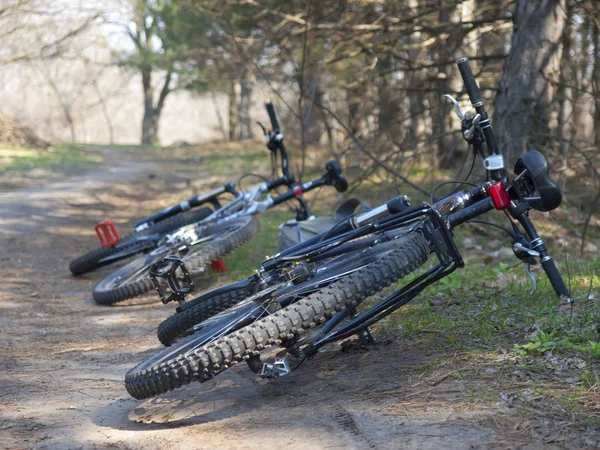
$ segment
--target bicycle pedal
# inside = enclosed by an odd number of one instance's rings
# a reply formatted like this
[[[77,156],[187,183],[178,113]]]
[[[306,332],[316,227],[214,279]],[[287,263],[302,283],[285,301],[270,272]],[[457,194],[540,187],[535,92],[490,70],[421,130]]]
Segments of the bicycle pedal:
[[[259,376],[263,378],[276,378],[287,375],[292,372],[288,361],[285,357],[283,358],[275,358],[274,363],[264,363],[260,372]]]
[[[182,260],[177,256],[171,255],[157,262],[151,266],[150,277],[163,304],[166,304],[176,300],[180,304],[184,302],[187,295],[194,291],[195,285],[188,270]],[[166,297],[158,278],[165,280],[171,292],[170,296]],[[183,276],[183,280],[187,285],[182,285],[178,276],[178,269]]]
[[[106,248],[111,247],[118,243],[120,241],[120,237],[112,221],[110,220],[105,220],[93,226],[102,247]]]

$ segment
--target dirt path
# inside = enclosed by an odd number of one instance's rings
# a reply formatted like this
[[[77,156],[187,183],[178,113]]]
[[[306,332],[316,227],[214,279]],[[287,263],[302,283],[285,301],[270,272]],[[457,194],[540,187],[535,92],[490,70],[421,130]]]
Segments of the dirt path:
[[[67,268],[70,259],[95,243],[90,231],[95,219],[111,210],[123,221],[135,218],[136,206],[152,195],[152,187],[160,183],[147,175],[162,170],[159,164],[119,158],[112,151],[105,151],[106,166],[53,184],[0,194],[0,341],[0,448],[174,448],[386,448],[483,448],[512,446],[489,425],[489,418],[500,413],[501,406],[487,406],[467,394],[468,381],[451,378],[445,369],[426,374],[418,369],[437,356],[414,355],[409,349],[393,345],[376,347],[368,352],[327,352],[303,365],[291,375],[275,381],[258,380],[242,365],[203,385],[196,384],[143,404],[128,397],[122,383],[124,373],[159,347],[155,335],[156,327],[172,310],[159,304],[152,295],[119,307],[97,307],[90,297],[91,286],[107,272],[102,270],[82,278],[70,277]],[[519,442],[529,448],[542,447],[533,443]]]

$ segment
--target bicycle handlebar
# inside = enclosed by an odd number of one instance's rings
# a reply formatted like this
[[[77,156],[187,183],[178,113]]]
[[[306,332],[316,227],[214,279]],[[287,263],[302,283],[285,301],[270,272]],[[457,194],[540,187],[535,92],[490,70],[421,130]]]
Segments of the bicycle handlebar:
[[[467,57],[463,57],[457,60],[457,64],[466,89],[471,102],[476,111],[480,116],[479,126],[483,133],[488,149],[490,155],[499,155],[496,139],[492,129],[490,121],[484,107],[481,91],[475,79]],[[492,172],[492,178],[496,180],[500,180],[504,178],[504,174],[503,169],[494,169]]]
[[[481,92],[479,86],[478,86],[471,68],[467,56],[462,58],[458,59],[457,64],[466,89],[473,107],[477,108],[479,106],[483,106],[483,101]]]
[[[271,206],[274,206],[295,198],[301,198],[302,194],[318,187],[329,185],[335,187],[338,192],[344,192],[348,188],[348,183],[345,177],[343,176],[341,168],[336,161],[329,161],[326,165],[326,171],[320,178],[293,186],[286,192],[278,196],[271,199]]]
[[[276,115],[273,103],[269,102],[265,104],[271,123],[273,135],[269,132],[266,136],[268,139],[267,148],[274,153],[276,153],[278,149],[281,154],[281,167],[284,177],[286,177],[293,181],[293,176],[289,171],[289,164],[287,152],[284,144],[280,128]]]
[[[288,185],[288,186],[292,183],[294,182],[293,178],[290,178],[284,175],[285,176],[281,177],[266,182],[267,184],[267,190],[270,191],[275,189],[281,186]]]
[[[133,226],[136,231],[142,227],[154,224],[176,215],[207,203],[214,203],[217,197],[225,193],[230,193],[236,198],[240,196],[240,194],[236,189],[235,183],[228,183],[213,190],[200,195],[195,196],[187,200],[158,212],[151,216],[142,219]]]
[[[276,135],[280,133],[280,128],[276,115],[273,103],[272,102],[268,102],[267,104],[266,102],[266,108],[271,122],[272,128],[273,133]]]

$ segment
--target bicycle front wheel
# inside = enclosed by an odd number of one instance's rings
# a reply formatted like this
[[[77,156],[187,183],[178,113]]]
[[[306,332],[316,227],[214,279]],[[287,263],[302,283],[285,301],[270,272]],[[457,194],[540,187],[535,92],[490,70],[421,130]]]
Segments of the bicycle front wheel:
[[[206,333],[199,332],[160,352],[152,358],[128,372],[125,378],[126,389],[134,398],[141,399],[155,396],[196,381],[206,381],[240,361],[258,355],[265,350],[300,338],[304,332],[323,324],[338,312],[358,305],[365,299],[407,275],[425,263],[430,251],[428,242],[420,232],[414,231],[398,239],[394,249],[384,254],[378,259],[357,270],[342,276],[334,282],[287,306],[242,328],[235,330],[232,320],[238,320],[238,316],[229,311],[225,311],[211,319],[213,328],[208,328],[214,337],[207,340]],[[222,324],[217,323],[219,316],[223,317]],[[212,331],[216,325],[218,331]]]

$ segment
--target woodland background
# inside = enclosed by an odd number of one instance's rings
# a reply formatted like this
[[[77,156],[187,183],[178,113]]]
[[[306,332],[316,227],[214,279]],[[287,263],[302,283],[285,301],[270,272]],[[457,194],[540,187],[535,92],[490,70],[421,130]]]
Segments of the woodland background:
[[[554,172],[564,186],[575,186],[571,198],[582,203],[598,200],[596,163],[600,144],[600,2],[593,0],[391,0],[218,0],[104,0],[93,3],[71,0],[0,0],[0,130],[1,140],[39,146],[47,142],[138,143],[151,145],[218,140],[243,140],[261,137],[255,121],[267,122],[262,104],[271,98],[277,105],[287,140],[302,151],[300,174],[304,171],[307,145],[322,145],[360,179],[375,177],[404,182],[414,168],[426,166],[433,175],[438,168],[466,171],[470,158],[450,102],[441,96],[447,92],[459,98],[464,109],[469,107],[454,60],[464,55],[470,58],[503,150],[511,164],[525,149],[539,149],[551,159]]]

